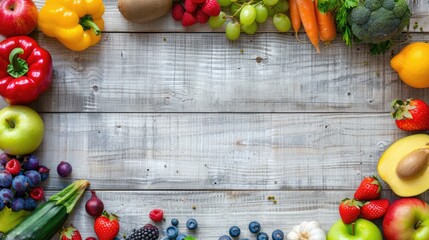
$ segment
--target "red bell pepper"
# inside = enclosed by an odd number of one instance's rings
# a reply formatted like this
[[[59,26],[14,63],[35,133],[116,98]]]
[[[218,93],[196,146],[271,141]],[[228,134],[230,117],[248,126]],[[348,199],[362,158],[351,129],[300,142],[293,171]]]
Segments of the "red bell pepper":
[[[8,103],[13,105],[20,104],[27,104],[36,100],[42,92],[46,91],[50,86],[52,82],[53,70],[52,58],[49,52],[38,45],[34,39],[26,36],[17,36],[15,37],[7,38],[0,43],[0,94]]]

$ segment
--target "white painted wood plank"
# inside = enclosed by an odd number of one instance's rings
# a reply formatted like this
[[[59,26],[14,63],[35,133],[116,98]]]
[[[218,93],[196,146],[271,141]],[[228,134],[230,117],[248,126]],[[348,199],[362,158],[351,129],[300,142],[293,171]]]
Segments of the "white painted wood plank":
[[[321,224],[322,229],[327,232],[333,223],[339,219],[338,208],[338,203],[346,197],[353,196],[354,191],[225,191],[205,192],[185,191],[181,192],[175,191],[118,191],[97,191],[97,195],[104,201],[106,210],[115,213],[121,217],[121,226],[120,235],[128,234],[134,229],[151,222],[147,214],[154,208],[162,208],[165,212],[165,222],[156,225],[163,231],[168,227],[172,218],[177,218],[179,222],[179,231],[191,234],[202,240],[216,240],[222,235],[227,234],[230,227],[236,225],[242,229],[242,237],[256,238],[247,229],[248,223],[255,220],[261,223],[262,229],[270,235],[274,229],[281,229],[287,234],[292,227],[302,221],[315,220]],[[93,219],[85,212],[84,205],[91,194],[87,193],[73,212],[66,224],[71,223],[81,231],[84,238],[95,235],[93,229]],[[198,230],[194,232],[186,230],[185,221],[191,217],[195,218],[199,224]],[[397,198],[389,192],[385,192],[381,195],[392,200]],[[267,199],[271,195],[277,200],[276,204]],[[426,193],[421,198],[428,201],[429,197]],[[380,226],[381,220],[374,221]]]
[[[376,167],[379,157],[386,147],[398,138],[408,134],[398,130],[387,114],[193,114],[155,114],[90,113],[86,114],[42,114],[46,127],[46,133],[44,141],[38,152],[40,159],[54,171],[47,188],[56,190],[62,183],[55,170],[59,161],[69,161],[74,169],[72,179],[88,178],[97,187],[103,189],[213,189],[244,190],[256,189],[279,190],[307,189],[311,190],[332,189],[352,189],[362,177],[377,174]]]
[[[48,38],[39,33],[35,36],[39,43],[50,51],[54,59],[55,78],[52,88],[31,106],[42,112],[381,112],[390,112],[390,103],[393,99],[406,97],[429,98],[429,89],[414,89],[403,84],[389,64],[390,55],[370,56],[367,48],[357,44],[354,49],[347,49],[342,42],[337,41],[323,49],[319,56],[310,44],[297,44],[294,37],[269,33],[252,36],[245,36],[242,41],[231,43],[220,33],[190,34],[184,33],[140,34],[112,34],[104,34],[103,40],[97,45],[82,52],[75,52],[68,50],[54,39]],[[414,41],[429,41],[428,35],[416,34]],[[398,46],[394,50],[398,50],[403,46]]]

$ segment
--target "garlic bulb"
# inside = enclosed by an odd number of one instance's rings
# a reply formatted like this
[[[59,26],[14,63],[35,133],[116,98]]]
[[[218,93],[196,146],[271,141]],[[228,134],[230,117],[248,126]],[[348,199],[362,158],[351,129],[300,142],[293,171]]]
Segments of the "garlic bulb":
[[[325,232],[321,229],[317,221],[303,221],[298,225],[294,226],[292,230],[287,236],[287,240],[326,240],[326,236]]]

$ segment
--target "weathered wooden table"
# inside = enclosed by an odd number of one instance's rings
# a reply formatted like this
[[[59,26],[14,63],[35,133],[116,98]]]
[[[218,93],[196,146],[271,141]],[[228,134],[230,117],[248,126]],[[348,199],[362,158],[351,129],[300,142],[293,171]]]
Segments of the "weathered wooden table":
[[[321,49],[321,54],[317,54],[311,45],[298,43],[292,33],[278,34],[270,27],[262,28],[255,36],[242,35],[238,41],[229,42],[223,32],[213,32],[206,24],[184,28],[169,15],[148,24],[134,24],[123,19],[117,8],[117,1],[106,0],[105,26],[101,43],[82,52],[69,51],[56,40],[39,33],[33,34],[39,44],[50,51],[54,59],[55,79],[52,88],[31,106],[43,116],[46,128],[44,142],[37,152],[43,163],[52,169],[50,180],[45,186],[49,196],[77,179],[88,179],[109,211],[121,216],[121,236],[149,222],[148,213],[152,208],[163,208],[166,214],[166,222],[157,226],[166,229],[172,217],[179,219],[181,231],[205,240],[213,240],[228,232],[229,226],[236,225],[243,229],[243,236],[251,237],[246,225],[252,220],[258,220],[267,234],[278,228],[287,232],[302,220],[317,220],[326,232],[339,217],[337,209],[340,200],[351,196],[363,177],[375,174],[379,157],[391,143],[409,133],[398,130],[389,115],[391,99],[413,97],[429,101],[429,89],[413,89],[402,83],[389,64],[391,54],[370,57],[367,46],[356,44],[350,49],[340,39]],[[411,41],[429,41],[429,1],[410,1],[414,17],[411,24],[418,23],[419,29],[410,28]],[[91,195],[88,191],[68,221],[80,229],[84,237],[95,236],[92,226],[93,220],[85,211],[84,204]],[[68,178],[60,178],[54,169],[61,160],[73,164],[73,175]],[[196,218],[200,225],[196,232],[186,231],[185,222],[190,217]],[[386,185],[382,195],[392,199],[397,198]],[[398,52],[406,43],[393,47],[393,53]],[[37,5],[42,7],[44,0],[37,0]],[[429,201],[429,194],[419,196]],[[303,32],[299,38],[307,40]]]

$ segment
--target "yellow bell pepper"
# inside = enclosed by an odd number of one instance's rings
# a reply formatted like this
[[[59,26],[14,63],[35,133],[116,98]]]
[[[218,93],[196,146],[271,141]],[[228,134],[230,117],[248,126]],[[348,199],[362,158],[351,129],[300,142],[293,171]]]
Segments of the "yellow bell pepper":
[[[39,13],[38,22],[39,29],[48,36],[57,38],[60,42],[68,48],[75,51],[80,51],[94,45],[100,41],[101,37],[101,32],[104,28],[104,21],[102,18],[105,8],[102,0],[46,0],[45,4],[41,9]]]

